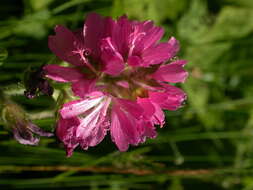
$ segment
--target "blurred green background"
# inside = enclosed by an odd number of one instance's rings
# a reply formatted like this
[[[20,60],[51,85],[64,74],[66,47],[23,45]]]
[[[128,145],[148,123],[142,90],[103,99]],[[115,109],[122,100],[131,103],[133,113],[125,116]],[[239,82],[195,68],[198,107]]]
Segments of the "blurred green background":
[[[172,190],[194,190],[198,189],[215,190],[236,189],[253,190],[253,71],[253,0],[247,0],[73,0],[0,0],[0,88],[25,109],[36,124],[47,130],[51,130],[54,125],[54,117],[52,113],[55,106],[55,99],[43,96],[28,101],[23,95],[23,76],[28,67],[38,67],[51,59],[52,55],[47,46],[47,36],[54,33],[53,29],[56,24],[62,24],[72,29],[81,28],[83,24],[85,16],[88,12],[96,12],[106,16],[117,17],[125,13],[132,19],[144,20],[149,19],[154,20],[157,25],[163,26],[167,31],[164,40],[173,35],[181,42],[181,49],[179,57],[190,61],[186,67],[190,74],[188,79],[181,87],[188,93],[188,99],[183,108],[174,112],[166,112],[167,125],[162,129],[157,129],[160,136],[137,147],[132,147],[125,153],[118,152],[115,146],[108,137],[99,145],[86,151],[77,149],[71,158],[66,158],[63,145],[54,138],[42,138],[39,146],[35,147],[20,145],[13,139],[12,134],[5,130],[3,122],[0,121],[0,189],[80,189],[103,190],[161,189]]]

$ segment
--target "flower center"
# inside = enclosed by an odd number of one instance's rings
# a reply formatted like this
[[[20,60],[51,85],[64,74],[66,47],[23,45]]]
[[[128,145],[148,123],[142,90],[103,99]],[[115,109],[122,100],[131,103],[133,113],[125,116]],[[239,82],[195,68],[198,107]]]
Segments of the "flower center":
[[[144,68],[140,68],[137,70],[133,70],[135,69],[130,67],[123,72],[118,76],[114,77],[110,75],[105,74],[101,75],[101,76],[97,82],[98,87],[99,86],[103,86],[103,91],[110,94],[115,97],[127,99],[136,100],[138,96],[139,97],[148,97],[148,90],[152,89],[155,86],[160,86],[159,84],[152,79],[149,75],[151,71],[151,68],[148,69]],[[156,71],[154,69],[152,72]]]

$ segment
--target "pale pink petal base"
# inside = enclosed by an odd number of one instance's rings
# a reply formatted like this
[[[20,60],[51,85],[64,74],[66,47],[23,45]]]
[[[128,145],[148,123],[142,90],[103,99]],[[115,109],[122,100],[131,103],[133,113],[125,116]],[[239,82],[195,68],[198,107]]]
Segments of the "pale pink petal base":
[[[86,96],[92,92],[97,90],[95,84],[96,86],[96,79],[83,79],[85,78],[81,79],[77,81],[72,83],[72,90],[75,96],[79,96],[81,98],[85,98],[85,96]]]

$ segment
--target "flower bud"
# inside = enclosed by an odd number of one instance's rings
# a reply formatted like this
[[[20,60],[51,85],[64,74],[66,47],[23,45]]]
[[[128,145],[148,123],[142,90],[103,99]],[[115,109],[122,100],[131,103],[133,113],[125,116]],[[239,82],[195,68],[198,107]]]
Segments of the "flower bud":
[[[53,89],[50,85],[49,83],[44,77],[45,74],[42,68],[43,68],[43,66],[37,69],[30,69],[25,73],[24,82],[26,90],[24,93],[25,96],[30,99],[35,98],[40,92],[43,94],[50,96],[53,94]]]
[[[44,136],[49,137],[54,135],[52,133],[43,131],[43,130],[31,122],[22,108],[13,102],[9,100],[5,100],[3,107],[2,114],[2,118],[5,124],[5,126],[12,130],[14,137],[18,142],[22,144],[33,145],[37,145],[39,141],[39,136]]]

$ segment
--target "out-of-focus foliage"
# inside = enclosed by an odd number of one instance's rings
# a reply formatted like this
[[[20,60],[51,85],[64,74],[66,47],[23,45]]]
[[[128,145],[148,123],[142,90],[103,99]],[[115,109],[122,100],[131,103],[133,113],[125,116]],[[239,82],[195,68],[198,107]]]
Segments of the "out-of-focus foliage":
[[[185,190],[208,189],[216,190],[235,189],[251,190],[253,186],[253,80],[253,0],[94,0],[11,0],[1,0],[0,5],[0,88],[17,103],[27,110],[34,123],[46,130],[53,130],[55,123],[54,108],[56,104],[55,96],[51,98],[44,96],[31,100],[26,99],[23,95],[23,75],[29,67],[38,67],[52,60],[52,55],[47,46],[47,36],[53,33],[53,29],[56,24],[63,24],[72,29],[82,27],[83,20],[88,12],[97,12],[103,15],[116,17],[126,13],[131,19],[145,20],[149,18],[166,29],[166,36],[164,40],[173,35],[181,42],[181,52],[179,56],[190,61],[186,67],[190,74],[189,79],[182,85],[188,95],[188,99],[183,108],[175,112],[166,112],[167,124],[163,129],[158,129],[159,136],[138,147],[131,147],[128,152],[120,153],[107,137],[100,145],[87,151],[77,150],[71,158],[66,159],[62,145],[54,138],[42,138],[39,147],[33,147],[20,145],[12,139],[12,134],[5,131],[2,121],[0,127],[0,189],[55,189],[70,188],[99,190],[104,189],[116,190],[149,189]]]

